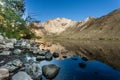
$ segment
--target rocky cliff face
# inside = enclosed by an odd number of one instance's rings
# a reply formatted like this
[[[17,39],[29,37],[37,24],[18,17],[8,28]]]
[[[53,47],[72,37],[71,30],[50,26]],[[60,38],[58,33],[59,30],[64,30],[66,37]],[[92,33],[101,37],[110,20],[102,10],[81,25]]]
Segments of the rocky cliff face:
[[[51,20],[48,21],[43,23],[39,24],[39,27],[42,27],[42,29],[40,28],[41,29],[36,29],[35,32],[36,32],[38,36],[39,34],[41,37],[41,34],[52,36],[57,36],[65,38],[82,39],[120,39],[120,30],[119,32],[120,28],[120,9],[118,9],[106,15],[99,18],[88,17],[88,18],[80,22],[73,21],[68,19],[63,18],[59,18]]]

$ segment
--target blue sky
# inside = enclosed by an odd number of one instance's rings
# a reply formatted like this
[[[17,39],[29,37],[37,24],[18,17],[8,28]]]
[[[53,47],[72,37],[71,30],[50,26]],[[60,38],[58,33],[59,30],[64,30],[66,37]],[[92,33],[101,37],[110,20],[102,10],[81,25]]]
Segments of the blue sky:
[[[29,14],[30,15],[37,20],[40,20],[42,22],[52,19],[59,17],[62,17],[78,21],[80,21],[90,16],[97,17],[99,17],[109,13],[110,12],[118,8],[120,8],[120,0],[25,0],[26,14],[27,15]]]

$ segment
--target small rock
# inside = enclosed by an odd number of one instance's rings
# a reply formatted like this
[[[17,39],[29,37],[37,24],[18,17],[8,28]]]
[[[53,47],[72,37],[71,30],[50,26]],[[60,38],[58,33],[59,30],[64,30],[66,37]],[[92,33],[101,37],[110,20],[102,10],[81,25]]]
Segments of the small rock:
[[[34,46],[35,47],[31,47],[31,50],[37,50],[38,48]]]
[[[80,58],[84,61],[88,61],[89,60],[85,57]]]
[[[11,42],[15,44],[17,41],[16,39],[11,39]]]
[[[27,43],[24,41],[22,43],[21,41],[21,46],[26,46]]]
[[[55,78],[58,73],[59,73],[60,67],[59,67],[54,64],[50,64],[48,65],[44,65],[42,68],[43,75],[48,79],[52,79]]]
[[[15,44],[14,47],[14,49],[21,49],[21,46],[17,44]]]
[[[0,40],[3,40],[4,38],[1,34],[0,36]]]
[[[8,43],[14,43],[14,44],[18,41],[15,39],[7,39],[6,37],[5,42]]]
[[[28,63],[30,61],[28,60],[36,61],[36,57],[31,57],[27,55],[26,54],[26,58],[25,58]]]
[[[79,66],[82,68],[85,68],[86,66],[86,64],[82,62],[80,64],[79,62]]]
[[[64,56],[61,57],[66,58],[68,57],[64,55]]]
[[[53,55],[54,59],[55,58],[59,57],[59,53],[54,52]]]
[[[13,52],[9,51],[2,51],[0,54],[1,55],[9,55]]]
[[[25,72],[21,71],[17,73],[12,77],[12,80],[32,80],[32,78]]]
[[[36,60],[40,61],[38,60],[42,61],[40,60],[45,60],[46,59],[45,56],[38,56],[37,55]]]
[[[50,53],[46,53],[45,56],[46,60],[52,60],[52,54]]]
[[[11,43],[5,43],[6,48],[14,48],[14,44],[10,42]]]
[[[1,44],[0,45],[0,49],[2,49],[6,48],[5,45]]]
[[[36,80],[40,80],[42,77],[42,71],[38,63],[30,62],[30,64],[26,64],[25,68],[26,66],[26,71],[32,78]]]
[[[4,79],[5,78],[9,77],[9,70],[4,68],[0,68],[0,80]]]
[[[5,44],[5,41],[4,40],[0,40],[0,44]]]
[[[29,49],[31,48],[31,45],[30,44],[26,44],[26,48]]]
[[[46,50],[40,50],[38,54],[41,55],[45,56],[48,51]]]
[[[16,49],[12,52],[17,55],[21,54],[22,50],[18,49]]]
[[[34,51],[33,49],[33,54],[38,54],[40,51],[40,49],[35,49]]]
[[[8,39],[8,37],[4,37],[4,39]]]

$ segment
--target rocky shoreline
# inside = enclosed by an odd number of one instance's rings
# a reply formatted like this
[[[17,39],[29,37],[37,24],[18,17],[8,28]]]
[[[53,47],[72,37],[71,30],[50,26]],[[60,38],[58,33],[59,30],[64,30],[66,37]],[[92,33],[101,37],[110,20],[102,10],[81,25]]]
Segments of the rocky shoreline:
[[[42,80],[42,76],[43,76],[47,79],[52,79],[59,73],[60,69],[60,67],[58,65],[52,64],[42,66],[42,68],[40,67],[39,62],[43,60],[52,60],[52,58],[56,58],[60,56],[59,55],[58,53],[52,53],[48,50],[41,50],[39,47],[40,44],[36,43],[33,41],[32,41],[25,39],[15,40],[17,39],[9,39],[6,37],[2,37],[4,36],[0,35],[0,80]],[[31,55],[35,57],[34,58],[26,57],[28,58],[24,61],[22,57],[27,55]]]

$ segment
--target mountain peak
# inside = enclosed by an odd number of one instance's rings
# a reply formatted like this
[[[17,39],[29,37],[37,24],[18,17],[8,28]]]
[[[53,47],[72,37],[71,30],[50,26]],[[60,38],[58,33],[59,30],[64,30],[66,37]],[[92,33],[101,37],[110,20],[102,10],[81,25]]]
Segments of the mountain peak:
[[[96,19],[93,17],[89,17],[87,18],[83,21],[88,21]]]
[[[76,21],[69,19],[65,18],[61,18],[60,17],[46,21],[49,22],[71,22],[72,21],[76,22]]]
[[[51,33],[58,33],[58,34],[65,30],[67,28],[73,26],[77,24],[77,22],[66,18],[55,18],[57,19],[53,19],[46,22],[42,23],[42,25],[45,29],[47,31]]]

